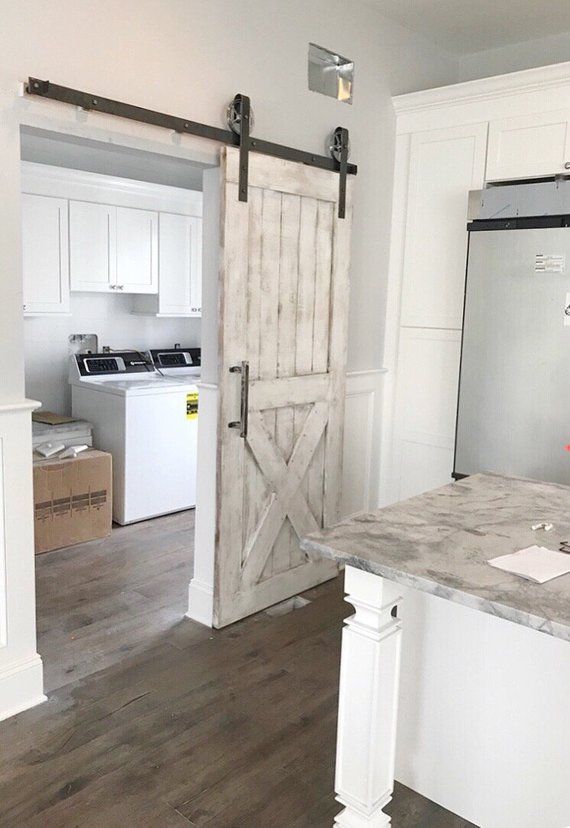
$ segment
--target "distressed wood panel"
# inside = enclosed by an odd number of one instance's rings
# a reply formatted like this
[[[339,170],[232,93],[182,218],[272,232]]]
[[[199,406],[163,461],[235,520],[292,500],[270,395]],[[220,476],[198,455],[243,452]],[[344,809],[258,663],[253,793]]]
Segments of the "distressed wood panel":
[[[293,594],[309,583],[315,584],[336,574],[332,562],[310,562],[300,550],[298,537],[322,526],[340,496],[342,452],[342,428],[346,342],[333,344],[332,337],[346,337],[348,282],[348,251],[337,250],[339,245],[349,245],[350,221],[345,219],[346,230],[340,234],[337,216],[338,176],[264,158],[250,178],[249,200],[238,207],[229,200],[235,190],[236,152],[230,147],[223,152],[224,206],[221,258],[221,349],[222,357],[219,473],[218,533],[215,567],[215,624],[221,626]],[[239,417],[239,376],[228,372],[230,365],[250,361],[249,433],[244,441],[226,423]],[[227,244],[234,244],[235,234],[240,236],[240,246],[228,251]],[[225,515],[228,509],[240,509],[240,517]],[[333,506],[326,507],[325,496]]]

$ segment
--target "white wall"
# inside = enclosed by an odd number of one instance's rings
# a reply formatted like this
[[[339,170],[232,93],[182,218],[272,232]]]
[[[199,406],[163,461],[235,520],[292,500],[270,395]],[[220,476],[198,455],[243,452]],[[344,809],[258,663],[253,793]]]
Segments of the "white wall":
[[[459,63],[459,80],[464,81],[554,64],[570,60],[570,31],[555,35],[463,56]],[[545,7],[545,14],[549,13]]]
[[[264,138],[315,152],[324,152],[328,135],[339,124],[351,131],[352,157],[360,166],[355,192],[349,367],[353,370],[381,368],[385,304],[394,143],[393,94],[449,83],[456,79],[457,61],[419,36],[383,18],[377,10],[356,0],[167,0],[57,0],[49,5],[41,0],[21,0],[17,3],[3,3],[0,44],[0,341],[4,361],[0,381],[0,436],[3,440],[5,487],[0,489],[0,512],[5,508],[8,522],[5,534],[6,587],[0,592],[0,614],[6,614],[8,639],[0,649],[0,717],[14,711],[16,697],[21,710],[41,699],[41,662],[34,650],[34,600],[29,411],[23,406],[24,374],[21,263],[20,174],[20,122],[49,129],[55,118],[65,131],[167,153],[214,162],[216,147],[193,139],[45,101],[16,100],[18,89],[28,75],[224,127],[224,108],[238,91],[251,95],[256,117],[255,133]],[[356,61],[354,106],[307,91],[307,52],[309,40],[335,50]]]
[[[156,347],[171,347],[176,343],[186,346],[200,346],[200,320],[191,318],[173,319],[131,314],[132,297],[92,293],[71,293],[71,315],[52,318],[32,317],[24,319],[25,351],[26,397],[40,401],[45,409],[69,415],[71,402],[68,381],[68,336],[73,333],[94,333],[98,335],[100,350],[105,344],[116,350],[133,348],[140,350]]]
[[[224,107],[238,90],[251,95],[256,117],[255,133],[266,138],[322,153],[329,132],[341,123],[351,130],[352,158],[360,164],[355,204],[349,368],[355,370],[381,367],[394,137],[394,123],[390,95],[455,81],[457,61],[416,34],[382,17],[375,9],[354,0],[290,0],[286,3],[264,0],[127,0],[118,3],[108,0],[93,5],[82,0],[60,0],[49,6],[38,0],[3,5],[0,59],[0,87],[10,91],[30,74],[209,123],[224,125]],[[311,40],[356,60],[354,106],[349,106],[307,90],[307,46]],[[10,322],[5,335],[20,338],[19,324]]]

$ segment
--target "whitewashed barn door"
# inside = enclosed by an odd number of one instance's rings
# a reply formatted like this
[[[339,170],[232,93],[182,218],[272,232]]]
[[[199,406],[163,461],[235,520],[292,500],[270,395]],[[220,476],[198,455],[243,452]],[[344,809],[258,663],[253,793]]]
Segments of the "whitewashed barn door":
[[[338,219],[339,174],[257,154],[250,154],[248,203],[238,201],[238,150],[230,147],[222,152],[220,403],[218,454],[218,489],[214,611],[214,625],[223,626],[294,595],[336,575],[333,562],[310,560],[299,549],[299,537],[338,520],[342,458],[352,182],[348,182],[347,219]],[[227,427],[241,419],[241,427]]]

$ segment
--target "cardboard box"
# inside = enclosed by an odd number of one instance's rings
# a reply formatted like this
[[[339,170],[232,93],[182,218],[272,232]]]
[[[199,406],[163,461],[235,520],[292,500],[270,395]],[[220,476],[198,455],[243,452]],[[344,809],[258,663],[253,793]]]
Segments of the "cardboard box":
[[[112,456],[108,453],[90,449],[74,458],[60,460],[54,458],[35,462],[33,467],[35,531],[35,548],[36,554],[107,536],[111,533],[112,511]]]

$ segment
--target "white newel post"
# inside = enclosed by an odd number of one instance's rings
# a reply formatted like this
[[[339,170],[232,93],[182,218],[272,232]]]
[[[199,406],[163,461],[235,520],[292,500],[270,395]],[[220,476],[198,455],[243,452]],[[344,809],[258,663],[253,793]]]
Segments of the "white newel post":
[[[348,566],[345,573],[346,600],[355,607],[356,613],[346,620],[342,640],[335,793],[338,800],[345,808],[335,819],[335,828],[385,828],[392,821],[382,810],[391,800],[393,788],[401,639],[401,621],[395,616],[401,596],[398,586],[376,575]]]

